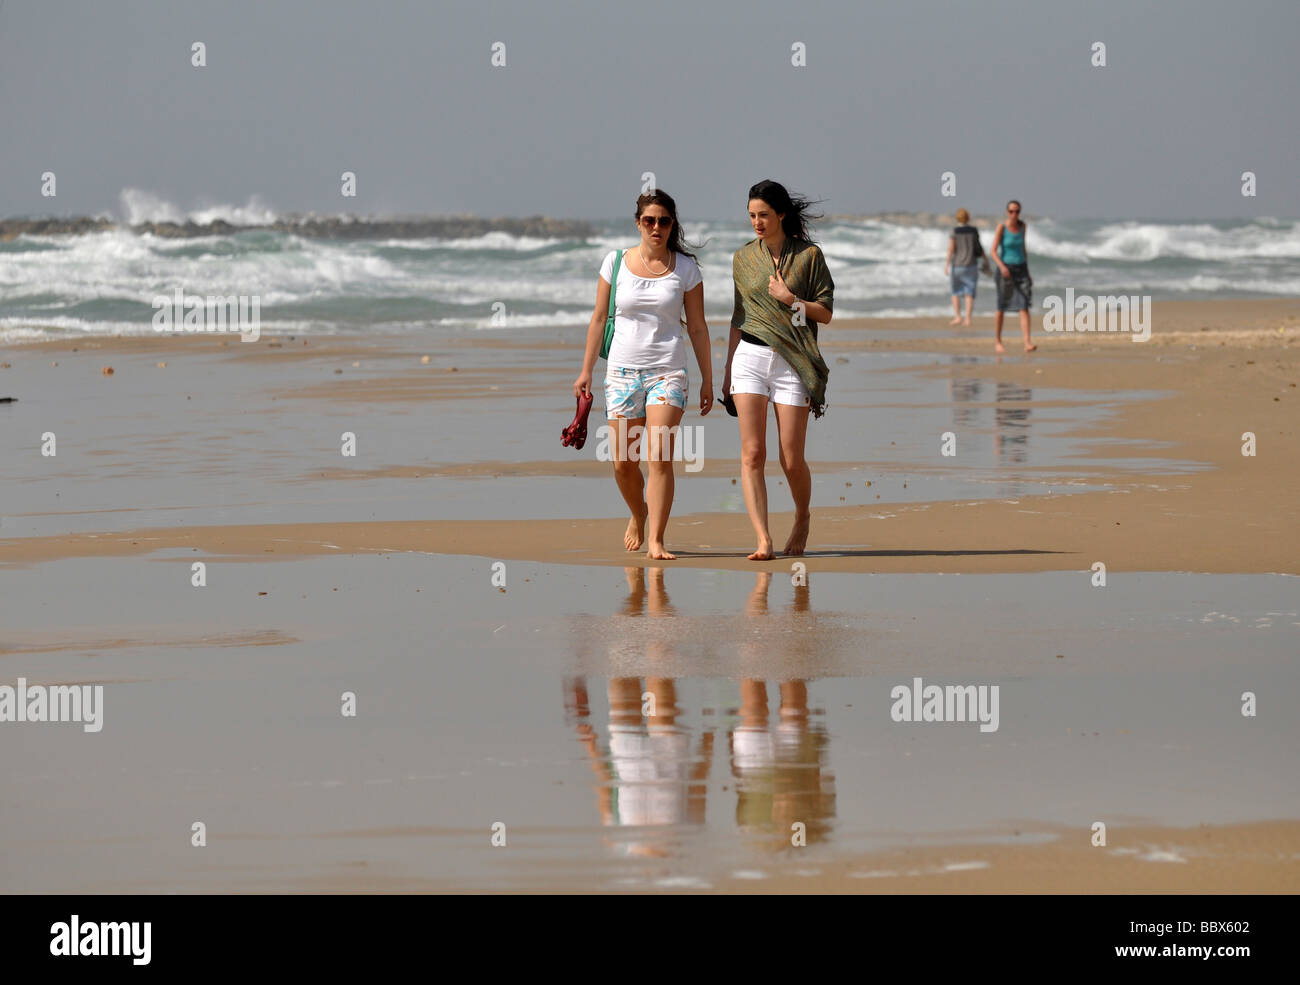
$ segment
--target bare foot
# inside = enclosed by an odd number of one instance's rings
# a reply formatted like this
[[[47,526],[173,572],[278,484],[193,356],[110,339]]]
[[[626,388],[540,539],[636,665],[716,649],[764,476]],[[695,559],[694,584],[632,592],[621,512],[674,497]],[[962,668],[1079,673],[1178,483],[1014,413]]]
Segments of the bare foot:
[[[651,544],[647,551],[647,558],[651,560],[676,560],[677,556],[667,551],[662,544]]]
[[[970,318],[964,318],[962,324],[966,327],[972,327],[972,323]]]
[[[995,343],[995,351],[999,354],[1005,353],[1005,348],[1000,341]]]
[[[783,552],[784,556],[800,556],[804,554],[809,532],[810,516],[796,517],[795,523]]]
[[[768,538],[759,542],[757,549],[747,557],[747,559],[757,561],[766,560],[770,560],[774,558],[772,541]]]
[[[960,317],[955,317],[948,323],[952,326],[956,326],[962,323]]]
[[[625,548],[629,552],[639,550],[644,542],[645,538],[645,529],[648,513],[630,519],[624,538]]]
[[[1036,344],[1028,343],[1024,345],[1024,351],[1029,352],[1034,351],[1038,348]]]

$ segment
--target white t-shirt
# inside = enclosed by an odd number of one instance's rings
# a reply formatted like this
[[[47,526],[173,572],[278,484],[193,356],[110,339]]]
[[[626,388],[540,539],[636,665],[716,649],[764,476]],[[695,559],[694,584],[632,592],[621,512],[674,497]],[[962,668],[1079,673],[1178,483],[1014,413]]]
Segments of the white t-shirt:
[[[637,277],[628,268],[625,255],[620,266],[617,283],[611,286],[615,291],[615,333],[608,357],[608,365],[636,369],[678,370],[687,368],[687,349],[681,325],[685,293],[702,283],[702,276],[696,262],[678,252],[672,272],[657,278]],[[616,251],[609,251],[602,264],[600,275],[607,283],[611,282]]]

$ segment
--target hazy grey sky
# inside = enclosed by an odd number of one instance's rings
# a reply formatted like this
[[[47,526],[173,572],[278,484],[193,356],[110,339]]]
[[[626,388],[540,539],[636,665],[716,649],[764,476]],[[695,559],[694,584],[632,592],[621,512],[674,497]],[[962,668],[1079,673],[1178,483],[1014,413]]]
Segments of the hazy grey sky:
[[[7,0],[0,16],[0,215],[116,213],[122,188],[142,188],[187,209],[204,204],[243,204],[254,194],[279,211],[609,216],[630,212],[644,171],[653,171],[690,219],[742,215],[747,186],[767,176],[824,201],[828,212],[997,210],[1014,195],[1033,213],[1065,217],[1159,217],[1295,216],[1300,195],[1300,4],[1295,0],[1102,0],[1009,2],[794,0],[412,2],[389,0]],[[1242,198],[1240,174],[1258,173],[1258,197]],[[40,174],[57,173],[57,199],[40,196]],[[190,66],[191,42],[206,42],[208,67]],[[339,175],[356,171],[358,196],[342,198]],[[939,195],[943,171],[957,174],[956,200]],[[791,67],[793,42],[807,44],[807,67]],[[1090,65],[1093,41],[1106,43],[1106,68]],[[505,42],[507,67],[491,67],[491,45]]]

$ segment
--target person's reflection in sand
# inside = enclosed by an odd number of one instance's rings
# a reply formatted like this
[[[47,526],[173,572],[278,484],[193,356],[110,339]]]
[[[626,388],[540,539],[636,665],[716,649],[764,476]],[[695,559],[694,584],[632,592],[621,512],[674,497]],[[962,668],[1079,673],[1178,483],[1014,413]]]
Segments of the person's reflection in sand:
[[[995,409],[995,456],[1000,463],[1016,465],[1027,465],[1030,409],[1028,405],[1032,400],[1032,388],[1000,380],[997,384],[997,405]],[[1024,402],[1026,407],[1004,406],[1010,402]]]
[[[953,426],[957,428],[973,427],[977,424],[978,410],[970,404],[979,403],[983,381],[977,377],[966,377],[953,375],[949,381],[949,393],[952,404],[952,412]],[[979,357],[954,355],[951,361],[955,366],[979,363]]]
[[[741,681],[740,722],[730,730],[730,759],[737,792],[736,821],[742,831],[764,834],[763,845],[775,850],[791,847],[795,822],[803,823],[807,845],[827,838],[835,810],[834,777],[825,765],[828,737],[822,725],[810,725],[806,682],[798,679],[779,682],[780,702],[775,728],[770,723],[766,680],[751,676]],[[760,572],[746,607],[747,616],[760,619],[767,616],[771,572]],[[791,611],[806,614],[810,603],[810,585],[797,585]],[[755,650],[762,647],[761,636],[742,647],[742,658],[759,663],[763,657]],[[766,651],[766,660],[780,660],[782,654]]]
[[[589,722],[590,712],[585,680],[579,677],[569,682],[567,707],[599,780],[598,805],[603,826],[657,828],[661,831],[639,839],[618,838],[611,843],[623,854],[659,857],[671,855],[672,846],[666,830],[678,825],[704,825],[707,779],[712,757],[713,732],[705,729],[692,753],[690,731],[678,724],[679,711],[674,680],[666,677],[645,677],[643,686],[641,677],[613,677],[608,683],[609,718],[607,749],[602,750],[598,734]],[[626,615],[666,616],[674,612],[664,587],[662,567],[650,569],[648,590],[645,568],[626,568],[630,593],[622,611]],[[670,645],[664,637],[641,641],[654,663],[671,657]]]
[[[624,568],[628,587],[628,594],[622,609],[622,614],[629,616],[674,616],[676,612],[669,599],[664,583],[664,567],[629,567]]]

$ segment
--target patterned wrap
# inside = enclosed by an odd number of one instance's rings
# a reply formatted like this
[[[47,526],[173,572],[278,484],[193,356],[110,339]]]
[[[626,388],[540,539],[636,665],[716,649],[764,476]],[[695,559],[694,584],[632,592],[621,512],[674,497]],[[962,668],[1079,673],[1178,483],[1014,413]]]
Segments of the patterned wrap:
[[[734,304],[731,325],[765,342],[784,358],[799,376],[809,392],[814,416],[821,417],[825,410],[825,394],[829,370],[818,349],[816,323],[809,320],[802,326],[794,325],[794,310],[773,298],[768,291],[769,279],[777,268],[764,240],[755,239],[741,247],[733,256]],[[834,284],[819,246],[806,241],[787,238],[782,250],[780,269],[787,286],[796,298],[833,308]]]

